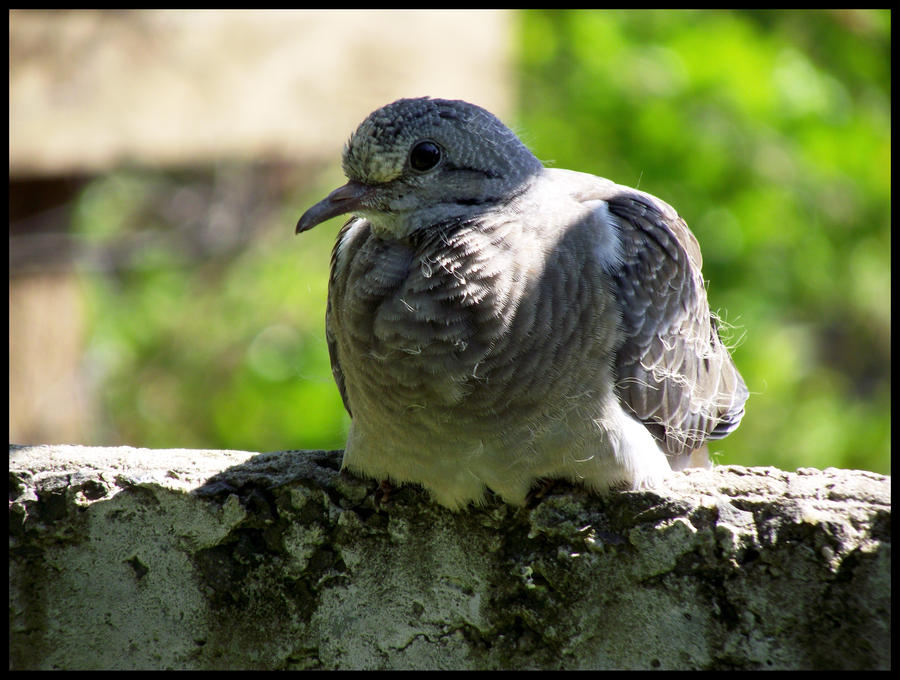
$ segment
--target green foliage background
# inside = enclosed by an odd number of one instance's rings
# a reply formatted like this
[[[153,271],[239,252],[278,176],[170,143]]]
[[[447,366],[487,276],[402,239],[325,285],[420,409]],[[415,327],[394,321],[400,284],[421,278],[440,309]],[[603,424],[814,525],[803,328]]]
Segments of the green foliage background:
[[[734,355],[752,393],[741,429],[712,447],[721,462],[786,468],[840,466],[890,473],[890,415],[891,17],[888,11],[809,12],[759,11],[535,11],[518,14],[519,107],[511,123],[540,158],[551,165],[595,173],[655,194],[675,206],[700,240],[711,305],[730,325]],[[294,240],[291,228],[303,210],[341,182],[335,149],[335,167],[314,187],[304,177],[268,212],[245,215],[259,226],[252,239],[217,257],[190,258],[164,241],[136,253],[126,269],[82,276],[93,318],[88,367],[102,398],[101,426],[94,443],[274,450],[292,448],[341,448],[348,422],[330,374],[323,324],[329,257],[337,220]],[[99,242],[136,228],[173,230],[153,208],[183,185],[184,178],[125,170],[94,182],[78,200],[75,224],[85,239]],[[218,167],[212,175],[217,183],[232,170]]]

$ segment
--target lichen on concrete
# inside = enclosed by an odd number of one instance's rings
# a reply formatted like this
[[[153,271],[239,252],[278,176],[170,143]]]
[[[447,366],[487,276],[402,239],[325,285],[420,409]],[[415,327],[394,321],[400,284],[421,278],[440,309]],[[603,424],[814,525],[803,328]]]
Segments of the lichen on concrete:
[[[387,495],[378,484],[339,472],[340,452],[298,451],[271,453],[52,446],[10,448],[10,667],[18,669],[75,668],[332,669],[865,669],[890,668],[890,478],[862,471],[723,467],[680,473],[663,489],[596,496],[559,483],[523,509],[494,502],[456,514],[433,504],[417,486],[394,488]]]

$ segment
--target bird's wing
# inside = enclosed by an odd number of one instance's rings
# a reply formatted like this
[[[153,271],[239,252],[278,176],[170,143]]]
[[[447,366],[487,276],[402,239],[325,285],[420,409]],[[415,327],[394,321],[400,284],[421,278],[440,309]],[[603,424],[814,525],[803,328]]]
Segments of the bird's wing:
[[[352,416],[343,371],[341,367],[334,325],[334,300],[343,298],[345,294],[344,288],[348,283],[346,272],[350,255],[370,234],[369,226],[357,217],[351,217],[340,230],[332,251],[330,269],[329,289],[326,310],[325,334],[333,375],[346,410]]]
[[[333,376],[337,385],[343,403],[349,415],[352,415],[347,395],[344,377],[339,361],[337,347],[337,343],[333,333],[326,324],[326,338]],[[330,313],[330,307],[331,305],[330,300],[327,306],[326,319]]]
[[[739,426],[749,392],[720,338],[715,317],[710,313],[701,272],[702,260],[698,243],[688,227],[669,205],[643,192],[604,182],[592,198],[605,200],[609,218],[619,235],[619,249],[610,273],[621,312],[624,340],[615,357],[616,389],[620,399],[662,444],[676,470],[688,465],[691,453],[707,440],[722,438]]]

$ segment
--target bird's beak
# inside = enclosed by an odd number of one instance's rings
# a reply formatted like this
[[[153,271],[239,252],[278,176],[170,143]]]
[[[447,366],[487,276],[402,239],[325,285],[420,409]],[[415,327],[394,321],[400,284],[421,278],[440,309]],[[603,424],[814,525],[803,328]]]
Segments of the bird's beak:
[[[326,198],[312,206],[302,215],[297,224],[295,233],[300,234],[335,216],[349,213],[360,208],[364,200],[370,192],[370,188],[363,184],[351,179],[348,183],[332,191]]]

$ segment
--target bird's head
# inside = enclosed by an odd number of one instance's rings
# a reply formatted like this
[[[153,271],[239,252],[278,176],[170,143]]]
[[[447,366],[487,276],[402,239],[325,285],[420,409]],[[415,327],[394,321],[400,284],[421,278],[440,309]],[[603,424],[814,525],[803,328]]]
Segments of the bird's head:
[[[376,234],[384,238],[404,238],[418,229],[472,215],[507,201],[519,193],[543,167],[512,131],[486,110],[460,100],[419,98],[399,100],[371,113],[350,137],[343,154],[343,170],[349,181],[308,210],[299,220],[295,233],[301,233],[332,217],[350,213],[369,219]]]

